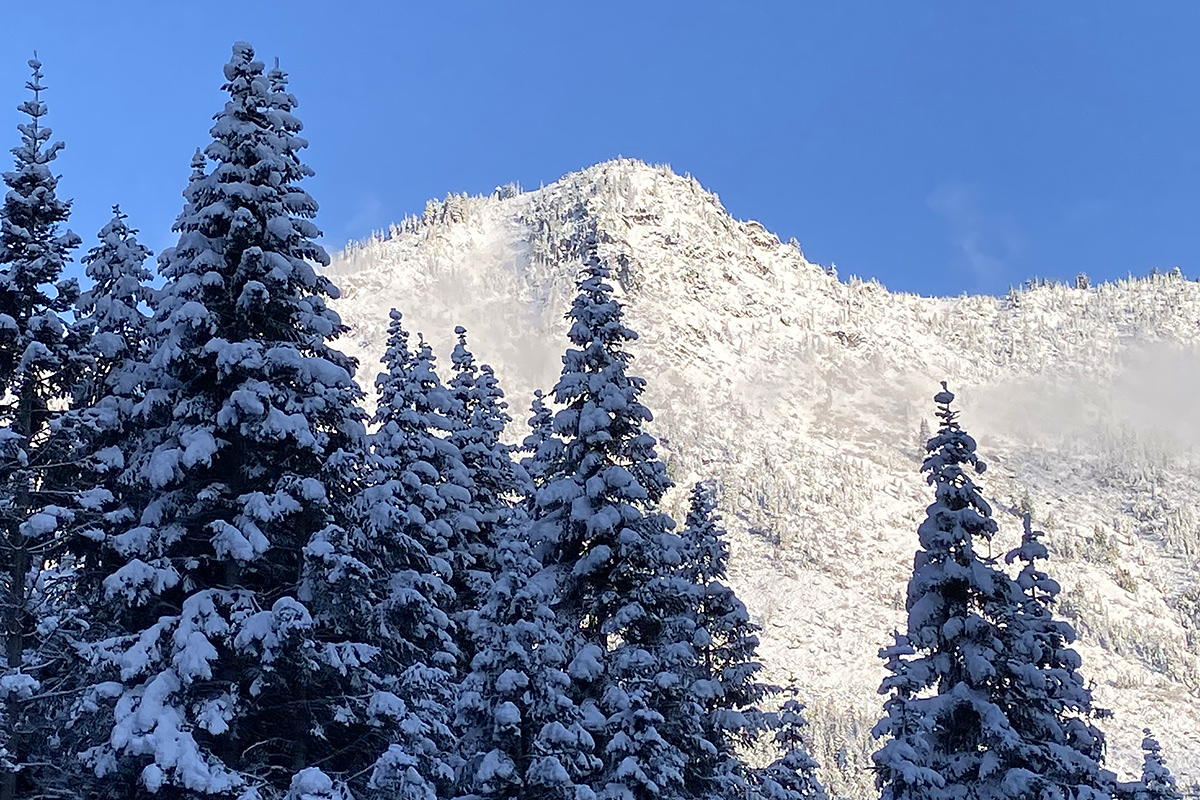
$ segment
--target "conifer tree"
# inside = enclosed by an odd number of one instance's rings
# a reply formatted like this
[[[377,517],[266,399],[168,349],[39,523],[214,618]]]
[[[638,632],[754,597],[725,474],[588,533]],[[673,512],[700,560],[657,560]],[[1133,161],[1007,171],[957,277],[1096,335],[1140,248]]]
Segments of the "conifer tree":
[[[78,343],[59,315],[70,310],[79,293],[74,281],[60,278],[70,251],[80,243],[77,235],[59,228],[68,218],[71,204],[56,197],[57,177],[49,170],[63,143],[51,143],[52,131],[42,122],[47,112],[40,62],[35,57],[28,62],[33,74],[25,86],[33,96],[17,107],[29,120],[18,125],[22,143],[13,150],[15,168],[2,176],[7,189],[0,212],[0,504],[3,530],[0,534],[0,613],[2,617],[4,667],[0,682],[4,704],[0,727],[0,800],[29,795],[29,781],[42,769],[33,765],[51,732],[39,698],[59,688],[51,685],[70,653],[54,652],[46,622],[55,619],[53,565],[62,562],[64,532],[72,522],[73,468],[63,465],[74,446],[61,427],[62,408],[81,364],[77,359]]]
[[[79,436],[75,459],[82,469],[89,488],[78,496],[81,523],[69,546],[76,568],[76,591],[90,599],[86,602],[99,602],[96,561],[110,546],[101,544],[126,522],[120,503],[120,474],[124,465],[122,445],[138,435],[137,408],[144,398],[147,362],[151,348],[149,315],[155,307],[155,293],[150,284],[154,277],[144,264],[152,253],[137,240],[136,231],[128,227],[125,215],[114,205],[112,219],[98,232],[99,243],[82,259],[93,286],[79,297],[76,333],[86,344],[87,369],[79,376],[72,391],[74,412],[67,417]]]
[[[373,771],[369,788],[379,797],[401,796],[415,800],[430,800],[450,790],[457,765],[451,756],[456,751],[450,726],[454,709],[453,689],[461,654],[450,617],[456,597],[450,583],[452,550],[461,540],[460,522],[470,493],[462,483],[466,472],[454,447],[434,433],[447,427],[444,415],[451,398],[434,375],[430,358],[411,351],[400,313],[393,309],[382,371],[376,379],[378,403],[370,437],[369,474],[355,505],[378,555],[382,600],[377,611],[377,629],[388,671],[396,676],[392,690],[396,715],[403,721],[386,754]]]
[[[132,518],[123,483],[126,447],[142,433],[138,412],[145,397],[147,361],[151,348],[149,315],[155,307],[155,293],[149,284],[153,277],[145,264],[151,252],[141,244],[116,205],[112,217],[99,232],[99,241],[82,260],[93,286],[80,296],[74,333],[83,344],[81,354],[85,363],[72,386],[72,407],[63,419],[64,431],[71,433],[73,449],[70,459],[77,466],[80,490],[74,497],[75,524],[66,540],[67,557],[60,564],[69,576],[60,599],[60,616],[86,621],[86,638],[93,640],[120,633],[120,627],[94,610],[108,605],[102,582],[107,573],[121,566],[124,558],[118,553]],[[73,703],[91,704],[91,700],[73,691],[64,695],[72,722],[60,735],[59,763],[78,766],[78,751],[106,733],[92,716],[80,717]],[[86,687],[94,675],[75,657],[61,678],[76,690]],[[83,636],[66,628],[66,645]]]
[[[612,297],[608,268],[598,255],[594,232],[583,245],[584,265],[578,294],[569,313],[572,348],[563,357],[563,371],[553,393],[561,409],[554,417],[554,434],[563,442],[553,469],[534,467],[532,473],[545,475],[534,504],[534,533],[542,545],[543,561],[557,577],[557,610],[564,626],[578,642],[569,671],[579,684],[581,711],[603,754],[604,766],[594,785],[605,798],[656,798],[682,795],[688,758],[678,743],[663,736],[668,726],[693,732],[695,716],[686,714],[667,719],[679,709],[671,703],[680,697],[679,659],[695,658],[690,643],[677,639],[694,597],[676,571],[682,560],[682,539],[671,531],[675,523],[656,509],[670,483],[651,436],[642,429],[652,416],[639,399],[646,382],[626,373],[630,355],[623,347],[637,335],[623,324],[620,304]]]
[[[1033,562],[1047,554],[1028,525],[1022,546],[1009,555],[1027,562],[1015,581],[976,551],[976,541],[988,541],[997,529],[988,505],[966,470],[984,471],[972,438],[960,427],[950,406],[955,396],[944,387],[935,397],[941,426],[930,442],[922,469],[935,489],[935,499],[918,531],[920,542],[908,591],[908,631],[882,652],[889,673],[879,691],[888,695],[885,718],[875,727],[875,735],[891,737],[874,756],[883,798],[1029,797],[1038,800],[1107,797],[1112,778],[1100,771],[1097,760],[1103,739],[1084,717],[1092,713],[1090,694],[1078,676],[1079,657],[1067,647],[1074,635],[1069,626],[1053,619],[1048,607],[1059,589]]]
[[[804,706],[793,698],[784,703],[773,726],[775,743],[784,753],[757,776],[755,794],[765,800],[826,800],[827,794],[817,775],[818,764],[810,754],[803,733],[808,724],[803,715]]]
[[[484,598],[482,607],[470,617],[469,625],[475,656],[459,693],[458,718],[466,760],[459,788],[465,795],[490,799],[538,797],[548,800],[584,800],[594,795],[586,783],[601,765],[593,753],[594,739],[582,726],[582,713],[571,697],[571,679],[568,674],[569,642],[560,630],[545,587],[538,580],[541,564],[535,559],[519,528],[505,526],[496,551],[497,574]]]
[[[960,427],[951,404],[955,396],[944,388],[934,397],[941,426],[927,446],[929,452],[922,466],[937,495],[918,531],[920,543],[908,589],[908,632],[887,655],[890,674],[880,689],[890,695],[885,705],[888,715],[875,727],[875,735],[891,737],[873,757],[883,800],[907,800],[918,797],[1003,796],[1000,786],[1007,776],[994,766],[1007,760],[1022,743],[995,700],[1002,642],[992,613],[1010,597],[1010,579],[976,551],[976,542],[989,540],[997,528],[988,505],[966,470],[981,472],[986,468],[975,452],[975,441]]]
[[[1006,562],[1021,561],[1023,565],[1015,582],[1014,601],[1000,612],[1004,659],[999,665],[1002,681],[998,699],[1022,745],[1010,765],[1040,791],[1052,797],[1058,793],[1075,798],[1104,798],[1111,790],[1112,776],[1099,767],[1104,750],[1104,736],[1088,719],[1107,713],[1092,706],[1092,695],[1079,672],[1081,658],[1069,645],[1076,639],[1072,626],[1054,617],[1051,610],[1061,588],[1038,564],[1049,556],[1027,512],[1021,545],[1006,555]]]
[[[526,420],[531,431],[522,441],[522,450],[525,454],[518,462],[530,479],[531,491],[535,492],[543,486],[547,475],[553,475],[558,468],[562,453],[562,442],[555,437],[553,427],[554,413],[546,403],[543,391],[535,390],[530,410],[531,416]]]
[[[750,619],[748,611],[725,581],[729,554],[712,487],[701,481],[693,486],[684,529],[685,560],[680,572],[695,594],[695,616],[690,639],[695,646],[695,659],[690,681],[690,693],[704,709],[704,724],[690,751],[690,771],[700,781],[718,775],[722,784],[719,788],[726,794],[744,787],[746,777],[733,746],[747,743],[770,726],[772,719],[757,708],[766,696],[779,690],[756,680],[761,667],[757,658],[758,628]]]
[[[376,380],[379,402],[375,423],[381,431],[372,438],[374,450],[385,453],[391,469],[402,472],[400,501],[414,527],[414,535],[438,562],[454,595],[453,605],[460,606],[459,596],[471,594],[470,577],[476,555],[467,544],[478,532],[479,522],[471,505],[473,485],[460,451],[450,437],[459,415],[453,393],[440,381],[431,347],[419,336],[416,348],[409,347],[409,333],[403,329],[401,313],[392,309],[386,353],[383,360],[386,371]]]
[[[1182,800],[1183,796],[1179,790],[1175,779],[1161,756],[1161,747],[1149,729],[1144,729],[1144,738],[1141,745],[1143,752],[1143,767],[1141,777],[1133,794],[1134,800]]]
[[[120,631],[92,645],[100,680],[89,695],[94,710],[110,715],[109,733],[86,753],[101,790],[117,796],[169,787],[174,798],[285,792],[298,772],[314,762],[335,775],[362,776],[384,746],[370,733],[392,724],[367,665],[378,651],[335,613],[349,573],[366,586],[369,554],[344,517],[358,479],[353,468],[365,437],[352,361],[330,345],[345,328],[326,303],[338,290],[314,268],[329,263],[312,220],[318,207],[299,182],[312,173],[300,160],[299,122],[281,115],[284,78],[268,81],[250,46],[238,42],[224,71],[229,99],[215,119],[204,160],[194,159],[183,211],[175,224],[180,240],[159,257],[165,283],[152,326],[154,344],[139,412],[144,431],[126,448],[123,494],[131,513],[124,530],[114,536],[102,584],[106,604],[96,610]]]
[[[92,287],[81,294],[78,303],[79,321],[77,325],[88,342],[88,351],[92,361],[84,382],[75,388],[74,405],[78,408],[90,408],[115,393],[128,395],[128,387],[121,383],[133,377],[122,373],[129,365],[144,362],[149,346],[149,313],[154,309],[155,293],[151,286],[153,275],[145,265],[153,253],[137,240],[137,232],[126,224],[127,216],[115,205],[113,216],[98,233],[99,242],[82,260]]]
[[[674,526],[656,507],[670,485],[663,463],[657,457],[654,438],[642,428],[653,416],[640,399],[646,381],[626,373],[631,356],[623,347],[638,336],[624,324],[620,304],[613,298],[607,270],[593,239],[584,244],[584,266],[578,294],[568,315],[570,341],[576,346],[564,353],[562,374],[552,393],[561,407],[553,419],[554,434],[563,441],[559,462],[537,495],[535,515],[551,556],[545,562],[557,564],[563,580],[561,608],[569,622],[579,626],[586,642],[600,644],[606,641],[619,609],[628,601],[630,591],[643,585],[661,564],[658,535]]]
[[[473,355],[467,348],[466,329],[457,325],[455,332],[458,339],[451,355],[454,374],[448,384],[453,402],[451,406],[453,415],[449,440],[457,449],[462,459],[471,487],[470,509],[478,529],[466,532],[465,546],[471,557],[471,578],[460,591],[457,605],[464,610],[477,609],[496,569],[492,556],[499,543],[498,532],[512,521],[518,501],[530,493],[528,477],[513,457],[513,447],[504,443],[502,437],[505,427],[511,420],[504,397],[492,368],[485,364],[477,366]]]

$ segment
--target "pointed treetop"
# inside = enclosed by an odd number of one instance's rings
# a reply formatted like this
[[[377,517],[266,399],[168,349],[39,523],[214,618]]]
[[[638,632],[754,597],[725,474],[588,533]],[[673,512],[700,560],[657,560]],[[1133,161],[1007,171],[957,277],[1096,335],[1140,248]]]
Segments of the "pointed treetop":
[[[36,49],[31,59],[27,62],[32,72],[31,79],[25,84],[28,89],[36,94],[45,88],[41,83],[43,76],[41,71],[42,63],[38,58]]]

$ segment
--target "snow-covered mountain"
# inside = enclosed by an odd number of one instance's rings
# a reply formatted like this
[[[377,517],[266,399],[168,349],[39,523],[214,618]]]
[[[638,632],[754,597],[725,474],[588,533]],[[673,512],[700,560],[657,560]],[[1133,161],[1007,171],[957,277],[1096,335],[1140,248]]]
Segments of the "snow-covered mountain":
[[[583,225],[597,225],[632,327],[640,333],[633,370],[648,379],[647,399],[680,503],[692,481],[715,477],[732,543],[731,579],[764,628],[764,657],[775,681],[796,681],[811,712],[815,750],[832,790],[850,797],[871,796],[870,729],[881,714],[879,648],[903,622],[903,598],[916,544],[915,529],[933,495],[918,472],[921,420],[932,420],[932,395],[946,379],[990,469],[979,479],[1002,527],[992,552],[1001,556],[1020,537],[1020,509],[1030,509],[1053,550],[1049,571],[1065,586],[1059,609],[1080,631],[1085,674],[1094,680],[1098,703],[1111,709],[1108,765],[1129,777],[1140,768],[1141,728],[1152,727],[1183,786],[1200,780],[1200,417],[1194,398],[1200,385],[1200,285],[1171,273],[1086,288],[1042,284],[1001,297],[928,298],[890,292],[877,283],[836,277],[756,223],[736,221],[695,180],[629,159],[596,165],[534,192],[507,187],[488,197],[451,196],[336,259],[328,271],[344,292],[337,308],[354,331],[342,346],[361,360],[363,383],[374,377],[391,306],[445,355],[457,324],[465,325],[476,356],[494,365],[521,425],[533,389],[553,386],[566,343],[563,314],[575,292],[571,242]]]

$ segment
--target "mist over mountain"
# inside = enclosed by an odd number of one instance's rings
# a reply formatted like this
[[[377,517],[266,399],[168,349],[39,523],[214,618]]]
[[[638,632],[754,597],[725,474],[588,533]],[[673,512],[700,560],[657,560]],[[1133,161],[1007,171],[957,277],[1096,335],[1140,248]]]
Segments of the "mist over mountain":
[[[1152,727],[1183,786],[1200,780],[1200,455],[1200,285],[1175,273],[1094,286],[1032,285],[1002,296],[918,297],[822,268],[755,222],[734,220],[696,180],[635,161],[618,159],[584,170],[534,192],[506,186],[487,197],[450,196],[337,257],[327,272],[343,291],[337,309],[353,330],[341,345],[360,360],[360,383],[374,379],[392,306],[446,358],[456,324],[466,326],[476,356],[495,367],[516,418],[510,435],[520,438],[533,390],[554,384],[566,343],[564,314],[576,287],[572,243],[582,228],[594,225],[637,340],[633,371],[648,380],[647,400],[675,488],[671,509],[679,520],[686,491],[695,480],[715,479],[732,543],[731,579],[764,630],[763,649],[771,678],[799,683],[813,723],[814,748],[833,792],[870,797],[870,730],[881,714],[879,649],[903,623],[905,585],[911,573],[917,526],[933,496],[919,471],[921,420],[932,422],[932,396],[946,380],[989,468],[979,480],[1001,526],[992,552],[999,557],[1020,540],[1022,511],[1029,510],[1052,551],[1048,570],[1064,587],[1057,611],[1079,630],[1083,671],[1094,683],[1097,703],[1114,713],[1100,724],[1109,737],[1108,766],[1129,778],[1140,769],[1142,728]]]

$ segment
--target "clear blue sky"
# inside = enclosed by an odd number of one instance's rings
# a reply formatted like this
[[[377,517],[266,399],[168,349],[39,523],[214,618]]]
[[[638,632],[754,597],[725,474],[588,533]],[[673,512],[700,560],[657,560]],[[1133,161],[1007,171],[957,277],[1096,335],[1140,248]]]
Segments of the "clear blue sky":
[[[512,180],[531,188],[620,153],[694,174],[736,217],[756,219],[783,238],[796,237],[811,260],[880,280],[890,288],[930,294],[997,293],[1032,276],[1111,278],[1179,265],[1192,278],[1200,272],[1200,2],[701,2],[328,2],[95,2],[8,3],[0,75],[0,148],[14,147],[28,54],[36,48],[44,64],[51,125],[67,145],[57,164],[63,194],[76,200],[72,226],[90,246],[112,203],[119,201],[156,252],[169,244],[192,149],[207,142],[211,117],[223,103],[221,70],[234,40],[248,40],[263,58],[281,57],[311,143],[306,159],[318,173],[308,187],[323,208],[318,219],[331,250],[424,208],[425,199],[455,192],[483,193]]]

